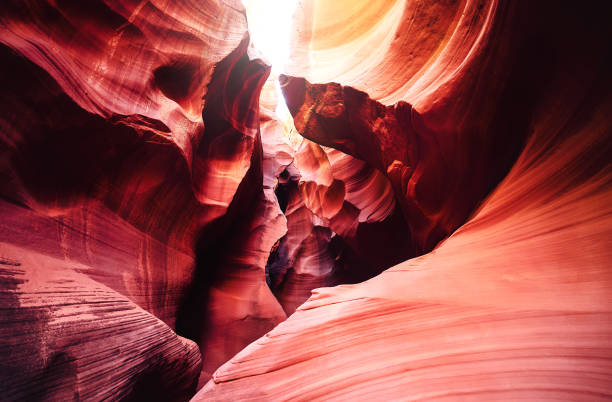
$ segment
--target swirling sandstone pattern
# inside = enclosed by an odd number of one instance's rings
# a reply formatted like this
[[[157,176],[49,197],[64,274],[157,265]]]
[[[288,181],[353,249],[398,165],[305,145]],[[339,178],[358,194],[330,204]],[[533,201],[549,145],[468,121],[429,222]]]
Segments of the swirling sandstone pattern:
[[[379,144],[389,136],[418,147],[421,141],[435,141],[433,152],[450,166],[451,183],[431,182],[450,189],[465,180],[461,191],[472,197],[485,192],[472,190],[490,173],[484,166],[502,169],[495,160],[507,157],[508,149],[525,141],[516,163],[471,219],[429,254],[403,263],[362,284],[319,289],[290,318],[221,367],[195,399],[235,400],[245,397],[261,400],[422,400],[468,400],[535,399],[598,400],[612,397],[612,292],[612,250],[611,131],[612,83],[607,72],[612,65],[607,39],[610,33],[601,9],[581,9],[557,3],[490,2],[465,14],[486,15],[486,28],[480,29],[481,19],[473,18],[479,49],[472,49],[444,85],[435,84],[437,92],[415,98],[410,126],[393,122],[388,132],[378,127],[387,127],[407,105],[384,109],[359,92],[338,85],[312,86],[291,78],[285,91],[299,130],[310,139],[350,152],[386,172],[396,157]],[[374,112],[384,120],[376,129],[364,130]],[[468,36],[463,45],[470,47],[475,39]],[[415,156],[409,167],[422,162]],[[396,150],[406,159],[405,148]]]
[[[196,343],[178,336],[166,325],[113,290],[90,278],[86,275],[93,267],[50,257],[0,242],[0,279],[3,285],[0,295],[4,309],[0,321],[1,392],[4,400],[85,400],[161,398],[167,400],[183,400],[193,393],[201,364],[201,359]]]
[[[249,218],[238,237],[224,237],[207,266],[202,241],[242,216],[229,207],[234,198],[261,204],[252,215],[265,222],[280,214],[262,199],[258,144],[258,89],[268,71],[261,63],[247,63],[242,58],[248,44],[245,20],[238,4],[211,2],[186,3],[160,2],[96,2],[92,3],[31,1],[2,3],[2,160],[1,168],[2,220],[1,241],[18,247],[18,251],[3,247],[1,257],[21,268],[6,271],[6,283],[24,283],[23,288],[7,288],[2,345],[3,361],[1,381],[7,399],[30,397],[100,399],[167,395],[167,399],[187,400],[195,390],[201,359],[192,341],[179,341],[172,328],[198,342],[203,356],[203,378],[251,341],[267,331],[286,316],[266,286],[263,272],[270,247],[283,233],[284,224],[262,224]],[[53,343],[27,369],[18,362],[18,343],[31,350],[48,341]],[[242,302],[236,307],[215,299],[217,288],[226,289],[232,275],[240,279],[234,291]],[[230,336],[224,334],[224,349],[214,343],[215,334],[198,331],[212,321],[216,329],[235,321],[239,324]],[[45,326],[44,312],[65,309],[71,317],[57,325]],[[24,263],[32,255],[41,260],[56,259],[63,270],[37,269],[37,262]],[[53,290],[43,302],[36,292],[38,283]],[[87,310],[86,315],[65,306],[63,297]],[[188,305],[194,291],[205,289],[199,304]],[[39,300],[25,322],[21,319],[31,299]],[[104,289],[106,304],[95,310],[100,286]],[[249,179],[247,190],[238,195],[240,182]],[[241,265],[253,275],[235,275]],[[63,333],[71,334],[65,341],[51,341]],[[202,98],[209,100],[202,119]],[[89,335],[96,342],[78,344]],[[227,246],[234,240],[239,241],[234,250]],[[234,260],[222,259],[227,252]],[[15,371],[21,374],[9,381]]]
[[[179,332],[186,331],[190,338],[197,340],[204,357],[201,381],[206,382],[214,370],[248,344],[285,319],[286,315],[266,284],[265,269],[267,258],[274,243],[286,233],[286,220],[270,190],[263,186],[263,154],[259,124],[259,94],[269,74],[269,68],[258,61],[249,61],[246,53],[249,41],[247,36],[230,55],[217,64],[208,88],[208,100],[204,107],[203,116],[206,126],[203,139],[197,153],[203,156],[198,162],[203,165],[201,169],[208,177],[205,189],[215,191],[220,189],[226,196],[227,212],[204,228],[196,246],[197,264],[193,287],[184,303]]]
[[[612,128],[611,29],[605,4],[495,0],[300,0],[291,19],[290,54],[281,80],[289,111],[284,110],[271,69],[262,62],[246,28],[274,27],[266,12],[246,12],[240,0],[91,0],[6,0],[0,6],[0,370],[0,400],[187,400],[203,387],[193,400],[481,400],[554,399],[591,400],[612,398]]]

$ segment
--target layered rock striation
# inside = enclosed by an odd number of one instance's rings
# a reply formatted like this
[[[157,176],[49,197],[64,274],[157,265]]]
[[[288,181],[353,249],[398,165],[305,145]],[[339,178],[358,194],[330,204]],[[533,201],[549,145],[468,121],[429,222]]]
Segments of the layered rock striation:
[[[234,400],[248,397],[261,400],[434,399],[439,400],[560,399],[603,399],[611,397],[612,347],[609,341],[612,321],[611,226],[610,96],[612,84],[606,72],[612,64],[610,53],[601,34],[609,29],[600,8],[582,9],[556,3],[532,5],[492,1],[477,8],[487,13],[487,28],[477,41],[482,45],[461,62],[451,78],[431,96],[393,107],[381,106],[361,92],[335,84],[311,85],[299,78],[287,78],[285,92],[297,128],[307,138],[352,154],[390,174],[398,161],[410,168],[407,182],[429,184],[430,192],[395,192],[398,202],[424,204],[429,218],[475,211],[465,224],[428,254],[406,261],[361,284],[318,289],[291,317],[222,366],[194,399]],[[450,207],[454,195],[468,199],[463,210]],[[486,187],[495,185],[494,176],[505,176],[488,197]],[[419,165],[435,164],[430,157],[440,162],[418,176]],[[421,150],[425,143],[429,152],[410,154],[411,146]],[[436,194],[439,200],[418,197]]]
[[[497,0],[300,1],[291,19],[290,50],[279,93],[270,67],[261,60],[247,32],[248,18],[266,18],[265,13],[247,13],[241,1],[68,1],[5,1],[0,7],[0,313],[0,395],[7,400],[189,400],[211,400],[605,399],[611,397],[612,353],[611,155],[612,59],[607,38],[612,37],[604,4],[576,5],[544,0],[534,4]],[[272,23],[258,20],[253,28]]]

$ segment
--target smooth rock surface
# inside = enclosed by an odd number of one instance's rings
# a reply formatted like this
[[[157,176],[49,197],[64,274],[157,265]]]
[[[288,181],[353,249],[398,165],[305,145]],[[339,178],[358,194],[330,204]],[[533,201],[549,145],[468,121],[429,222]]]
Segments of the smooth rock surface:
[[[507,157],[505,143],[523,137],[520,154],[507,175],[464,224],[430,253],[398,265],[361,284],[318,289],[291,317],[222,366],[193,400],[235,400],[247,397],[254,400],[458,400],[600,400],[612,397],[612,292],[612,217],[610,117],[612,85],[608,72],[612,62],[603,32],[610,31],[601,9],[580,9],[552,2],[527,6],[519,3],[489,2],[486,33],[477,40],[483,47],[463,60],[451,81],[413,105],[412,127],[427,128],[426,140],[434,138],[442,151],[450,143],[458,158],[474,158],[474,162],[450,166],[472,186],[461,188],[461,194],[471,197],[485,193],[467,191],[481,184],[493,158]],[[350,152],[379,167],[386,157],[383,146],[362,147],[358,141],[378,141],[358,131],[370,121],[357,112],[351,93],[364,100],[356,105],[373,105],[363,95],[337,85],[311,86],[297,85],[308,93],[285,88],[290,109],[296,116],[296,127],[313,140]],[[334,126],[335,118],[352,113],[359,130],[345,130],[346,119]],[[367,106],[366,111],[381,110],[381,106]]]
[[[524,2],[505,0],[299,0],[291,17],[291,2],[280,0],[276,11],[269,0],[136,1],[130,0],[7,0],[0,5],[0,375],[0,400],[188,400],[202,387],[194,400],[546,400],[595,400],[612,398],[612,185],[612,79],[611,33],[606,3]],[[259,29],[274,33],[264,45]]]

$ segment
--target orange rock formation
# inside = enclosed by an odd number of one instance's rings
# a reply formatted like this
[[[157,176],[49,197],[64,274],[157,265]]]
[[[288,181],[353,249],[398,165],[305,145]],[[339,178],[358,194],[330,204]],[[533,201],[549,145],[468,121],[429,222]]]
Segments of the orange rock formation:
[[[611,31],[605,2],[586,4],[497,0],[300,0],[272,15],[257,0],[117,1],[7,0],[0,5],[0,339],[0,399],[13,400],[492,400],[598,400],[612,397],[612,81]],[[274,46],[260,41],[279,39],[277,53]]]

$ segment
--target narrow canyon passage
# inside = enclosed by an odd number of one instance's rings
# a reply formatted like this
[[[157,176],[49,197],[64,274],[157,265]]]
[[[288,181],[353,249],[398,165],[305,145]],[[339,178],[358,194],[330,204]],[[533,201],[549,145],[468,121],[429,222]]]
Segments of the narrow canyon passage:
[[[247,55],[250,60],[260,60],[270,66],[270,75],[263,86],[259,100],[260,126],[263,154],[263,189],[265,197],[284,214],[286,222],[280,223],[285,234],[276,240],[266,263],[266,281],[288,316],[311,295],[311,289],[345,283],[354,283],[368,279],[380,271],[415,255],[409,238],[397,241],[392,234],[409,231],[404,219],[395,207],[395,197],[390,182],[380,171],[361,160],[333,148],[324,146],[304,138],[293,124],[293,117],[288,109],[279,79],[291,61],[290,46],[293,21],[301,19],[296,1],[245,1],[250,43]]]
[[[292,400],[603,400],[612,398],[612,81],[611,31],[605,1],[586,5],[545,0],[534,3],[499,0],[268,0],[134,1],[8,0],[0,5],[0,331],[0,400],[265,401]]]

